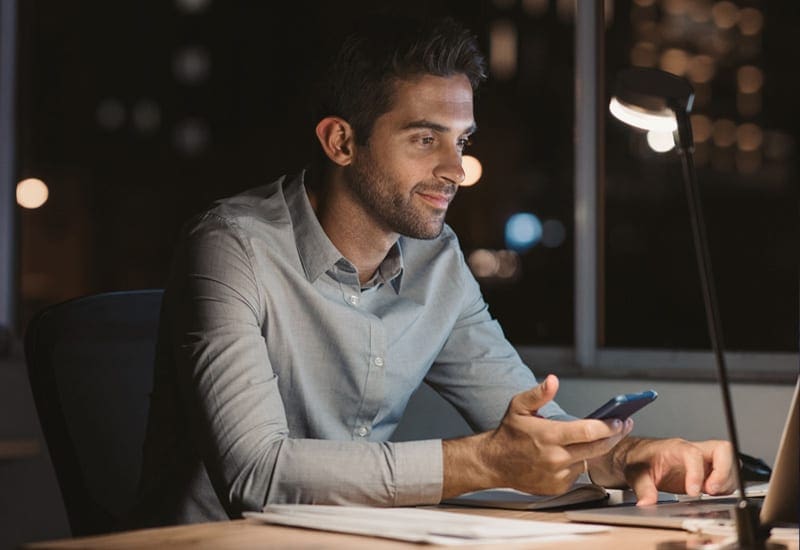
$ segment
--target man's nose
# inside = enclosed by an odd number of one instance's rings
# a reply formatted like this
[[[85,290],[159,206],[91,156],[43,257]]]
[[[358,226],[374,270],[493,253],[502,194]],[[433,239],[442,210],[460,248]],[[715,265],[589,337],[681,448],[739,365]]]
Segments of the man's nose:
[[[444,180],[455,185],[460,185],[465,179],[465,173],[462,164],[462,156],[460,151],[453,146],[443,153],[434,171],[434,176]]]

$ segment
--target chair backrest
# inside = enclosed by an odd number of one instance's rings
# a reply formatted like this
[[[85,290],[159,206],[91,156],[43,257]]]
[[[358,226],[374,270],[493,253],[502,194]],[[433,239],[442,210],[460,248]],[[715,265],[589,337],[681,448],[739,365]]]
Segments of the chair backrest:
[[[43,309],[29,323],[25,338],[26,363],[40,422],[60,487],[73,536],[114,531],[133,504],[139,479],[142,449],[146,428],[162,290],[140,290],[99,294],[75,299]]]

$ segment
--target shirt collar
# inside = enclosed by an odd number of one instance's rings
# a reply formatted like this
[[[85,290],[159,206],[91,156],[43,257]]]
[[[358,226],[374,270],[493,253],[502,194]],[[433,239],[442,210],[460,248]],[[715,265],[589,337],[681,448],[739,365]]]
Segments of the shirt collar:
[[[310,204],[304,183],[305,171],[297,177],[293,178],[285,184],[284,192],[292,224],[296,246],[307,278],[310,282],[314,282],[321,275],[330,269],[342,256],[324,232]]]
[[[340,260],[347,261],[329,239],[312,208],[307,194],[304,180],[307,172],[303,172],[298,176],[287,181],[284,190],[297,248],[306,277],[310,282],[314,282],[324,273],[328,271]],[[392,247],[380,265],[376,274],[382,282],[391,282],[395,291],[399,293],[403,269],[402,249],[399,240]]]
[[[363,288],[370,288],[381,283],[390,283],[396,292],[399,293],[402,279],[403,267],[403,262],[402,249],[398,240],[391,248],[371,279],[361,287]]]

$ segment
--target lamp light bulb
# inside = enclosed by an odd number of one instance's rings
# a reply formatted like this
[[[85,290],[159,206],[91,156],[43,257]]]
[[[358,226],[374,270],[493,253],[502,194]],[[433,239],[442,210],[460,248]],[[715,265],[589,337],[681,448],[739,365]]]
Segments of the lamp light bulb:
[[[675,143],[673,133],[669,132],[659,132],[651,130],[647,132],[646,140],[648,144],[653,151],[661,153],[669,151],[675,147]]]

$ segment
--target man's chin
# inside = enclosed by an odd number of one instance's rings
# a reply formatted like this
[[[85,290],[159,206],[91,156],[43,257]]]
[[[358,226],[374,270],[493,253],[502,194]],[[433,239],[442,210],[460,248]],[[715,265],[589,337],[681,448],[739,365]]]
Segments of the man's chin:
[[[422,228],[411,228],[407,231],[400,231],[399,233],[407,237],[422,240],[432,240],[438,238],[442,232],[444,227],[444,223],[443,221],[433,226]]]

